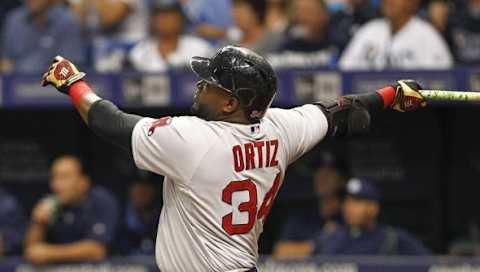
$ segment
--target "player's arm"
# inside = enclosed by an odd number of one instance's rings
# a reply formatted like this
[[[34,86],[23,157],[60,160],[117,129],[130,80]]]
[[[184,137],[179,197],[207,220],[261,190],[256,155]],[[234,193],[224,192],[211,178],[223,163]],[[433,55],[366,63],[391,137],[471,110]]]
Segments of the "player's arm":
[[[364,134],[369,131],[371,121],[371,117],[389,108],[402,112],[415,110],[426,105],[425,101],[421,94],[418,92],[421,88],[417,82],[410,80],[401,80],[392,86],[388,86],[375,92],[353,95],[344,96],[335,101],[321,101],[314,103],[319,106],[327,118],[328,124],[328,129],[327,136],[338,138],[346,137],[355,135]]]
[[[96,95],[88,84],[84,80],[85,73],[79,72],[77,68],[69,61],[57,55],[48,71],[43,76],[42,86],[52,85],[61,92],[70,96],[72,102],[78,111],[85,123],[97,134],[103,137],[107,140],[128,151],[131,152],[131,140],[133,129],[137,123],[142,117],[135,115],[125,113],[117,108],[114,104],[107,100],[105,100]]]

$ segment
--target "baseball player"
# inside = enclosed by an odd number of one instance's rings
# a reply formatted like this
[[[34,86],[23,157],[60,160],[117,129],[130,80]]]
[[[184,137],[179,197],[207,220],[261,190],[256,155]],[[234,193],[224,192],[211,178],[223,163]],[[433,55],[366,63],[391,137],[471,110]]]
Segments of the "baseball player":
[[[160,217],[156,245],[156,260],[161,271],[255,271],[258,254],[257,243],[265,221],[280,187],[287,167],[325,137],[343,137],[366,132],[370,125],[370,116],[386,108],[391,108],[401,111],[414,110],[424,104],[424,98],[417,92],[419,85],[412,81],[400,81],[396,84],[372,93],[343,97],[336,101],[321,101],[291,109],[269,109],[277,90],[275,73],[270,65],[264,58],[245,48],[227,46],[218,50],[212,58],[195,57],[190,60],[191,67],[201,80],[197,84],[192,111],[195,116],[166,117],[155,119],[124,113],[112,103],[97,96],[84,79],[85,74],[81,72],[70,61],[57,56],[50,68],[43,76],[43,86],[50,84],[69,96],[83,119],[94,132],[129,152],[138,168],[151,171],[166,177],[163,190],[164,206]]]

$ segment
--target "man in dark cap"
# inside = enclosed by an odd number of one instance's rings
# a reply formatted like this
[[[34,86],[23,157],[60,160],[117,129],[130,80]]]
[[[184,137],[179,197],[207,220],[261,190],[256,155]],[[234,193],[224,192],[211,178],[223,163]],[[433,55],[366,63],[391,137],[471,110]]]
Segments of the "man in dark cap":
[[[377,222],[378,216],[380,212],[380,192],[373,184],[365,180],[351,178],[347,184],[347,195],[344,203],[343,212],[345,222],[345,226],[337,228],[334,232],[324,233],[318,237],[315,242],[315,254],[338,255],[425,255],[430,253],[428,249],[419,241],[403,230],[396,228],[382,225]]]

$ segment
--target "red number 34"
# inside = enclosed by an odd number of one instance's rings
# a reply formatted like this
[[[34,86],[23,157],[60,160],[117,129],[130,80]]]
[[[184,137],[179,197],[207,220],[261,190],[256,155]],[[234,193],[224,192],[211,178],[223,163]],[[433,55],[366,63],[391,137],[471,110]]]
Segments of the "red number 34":
[[[255,184],[250,179],[239,181],[232,181],[222,190],[222,201],[232,206],[232,195],[236,192],[247,191],[249,196],[249,200],[245,202],[240,203],[238,207],[239,212],[248,212],[248,222],[241,224],[233,224],[233,213],[230,213],[222,217],[222,227],[229,235],[242,234],[248,233],[253,228],[256,219],[262,220],[264,221],[270,210],[273,205],[274,199],[280,187],[281,175],[280,172],[276,177],[270,190],[266,194],[258,212],[257,211],[257,189]]]

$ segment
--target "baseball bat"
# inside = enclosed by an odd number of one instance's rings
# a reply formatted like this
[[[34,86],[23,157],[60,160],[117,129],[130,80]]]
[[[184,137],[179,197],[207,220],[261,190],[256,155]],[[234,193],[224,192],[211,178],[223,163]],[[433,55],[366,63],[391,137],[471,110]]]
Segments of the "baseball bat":
[[[480,92],[453,91],[445,90],[419,90],[419,91],[428,103],[429,101],[434,102],[457,102],[469,104],[480,104]]]

